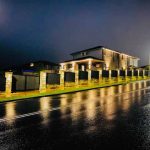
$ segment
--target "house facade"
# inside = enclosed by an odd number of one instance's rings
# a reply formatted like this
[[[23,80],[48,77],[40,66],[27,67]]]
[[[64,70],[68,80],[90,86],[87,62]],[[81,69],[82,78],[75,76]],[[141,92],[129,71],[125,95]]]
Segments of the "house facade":
[[[106,48],[102,46],[97,46],[99,47],[96,47],[80,51],[73,53],[70,55],[74,58],[71,60],[69,60],[64,62],[60,64],[61,66],[60,70],[69,71],[85,71],[90,69],[91,70],[119,70],[117,69],[123,70],[131,68],[137,68],[138,66],[138,64],[139,58],[129,55],[113,50]]]

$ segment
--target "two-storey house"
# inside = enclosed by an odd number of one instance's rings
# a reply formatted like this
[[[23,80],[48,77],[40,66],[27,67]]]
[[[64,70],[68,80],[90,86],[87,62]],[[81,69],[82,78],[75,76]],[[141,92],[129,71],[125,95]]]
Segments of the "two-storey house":
[[[119,70],[117,69],[123,70],[131,68],[131,67],[134,68],[138,67],[138,64],[139,58],[133,56],[120,52],[106,48],[102,46],[98,46],[93,48],[92,48],[76,52],[75,52],[70,55],[74,58],[73,59],[66,61],[60,64],[61,66],[61,68],[59,69],[66,71],[85,71],[89,69],[92,70]]]

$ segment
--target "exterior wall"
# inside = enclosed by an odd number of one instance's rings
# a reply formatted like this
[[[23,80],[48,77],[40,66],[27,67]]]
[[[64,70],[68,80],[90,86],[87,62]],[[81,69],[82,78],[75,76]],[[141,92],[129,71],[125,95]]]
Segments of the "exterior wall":
[[[103,48],[103,59],[105,62],[105,69],[109,70],[109,69],[113,70],[118,69],[124,70],[130,67],[131,66],[138,67],[138,59],[132,57],[127,55],[115,52],[111,50],[105,48],[104,50]]]
[[[104,69],[109,70],[110,69],[114,70],[119,68],[119,54],[108,49],[103,49],[103,59],[105,63],[105,65]]]
[[[136,59],[134,59],[134,66],[137,67],[138,67],[138,60]]]
[[[125,70],[128,66],[128,56],[123,54],[120,54],[119,59],[120,59],[119,62],[119,69]]]
[[[128,60],[128,66],[131,66],[138,67],[138,60],[134,58],[131,58],[131,56]]]
[[[82,52],[78,53],[73,55],[73,59],[83,58],[88,56],[92,56],[99,59],[102,59],[102,49],[98,48],[100,49],[96,49],[92,51]]]

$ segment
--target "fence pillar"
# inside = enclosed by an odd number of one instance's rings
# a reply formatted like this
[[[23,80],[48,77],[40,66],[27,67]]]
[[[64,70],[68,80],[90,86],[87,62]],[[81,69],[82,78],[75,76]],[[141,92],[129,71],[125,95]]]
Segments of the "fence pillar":
[[[109,83],[111,80],[111,70],[109,70]]]
[[[101,82],[102,76],[102,70],[99,70],[99,82]]]
[[[79,71],[75,71],[75,85],[79,85]]]
[[[139,68],[137,71],[138,73],[137,78],[139,78],[140,70],[139,72]]]
[[[132,76],[131,77],[133,81],[134,74],[134,70],[132,68],[131,72],[132,70]]]
[[[91,70],[89,68],[88,73],[88,84],[91,84]]]
[[[142,76],[144,79],[145,75],[145,70],[143,70],[143,76]]]
[[[128,70],[126,68],[125,73],[125,79],[127,82],[127,76],[128,78],[127,73],[128,75]]]
[[[120,70],[118,68],[117,73],[117,82],[119,82],[120,76]]]
[[[143,77],[145,77],[145,70],[143,70]]]
[[[12,77],[13,73],[11,72],[5,72],[5,76],[6,80],[5,90],[6,96],[10,96],[10,95],[12,91]]]
[[[40,74],[40,92],[45,92],[46,90],[46,72],[45,71],[41,71]]]
[[[128,70],[125,70],[125,77],[127,77],[127,74]]]
[[[65,73],[62,69],[60,72],[60,86],[64,88],[65,83],[64,78],[65,80]]]

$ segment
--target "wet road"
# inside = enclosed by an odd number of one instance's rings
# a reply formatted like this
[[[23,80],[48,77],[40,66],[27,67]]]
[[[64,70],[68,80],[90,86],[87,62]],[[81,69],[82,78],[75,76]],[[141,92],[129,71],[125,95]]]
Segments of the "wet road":
[[[75,149],[77,150],[82,148],[88,150],[105,149],[111,146],[111,148],[119,148],[122,150],[136,149],[143,150],[150,150],[150,81],[143,81],[124,85],[79,92],[72,94],[66,94],[50,97],[45,97],[25,100],[0,104],[0,150],[36,150]]]

